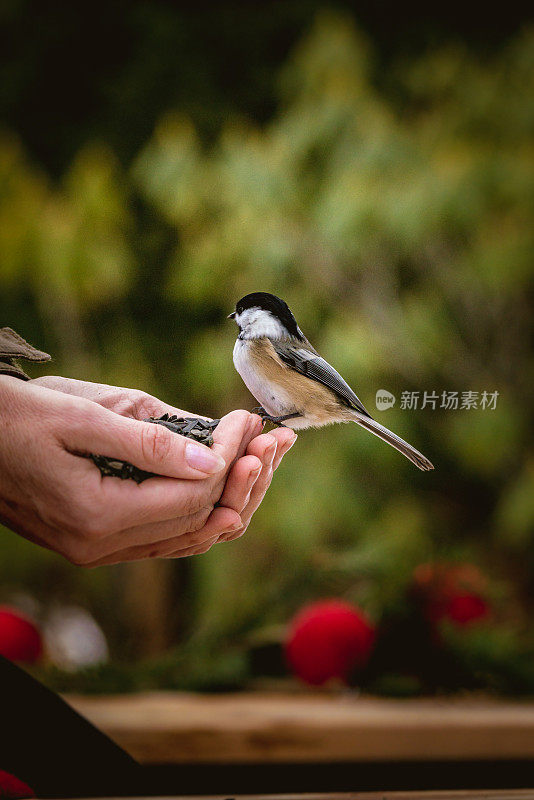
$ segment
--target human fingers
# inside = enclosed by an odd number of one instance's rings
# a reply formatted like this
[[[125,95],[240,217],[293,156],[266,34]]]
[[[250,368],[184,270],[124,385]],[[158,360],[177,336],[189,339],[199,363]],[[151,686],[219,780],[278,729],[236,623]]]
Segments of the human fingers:
[[[241,504],[239,510],[243,523],[241,527],[234,531],[222,533],[220,541],[229,541],[240,537],[245,531],[252,513],[244,521],[244,516],[253,500],[257,509],[272,479],[273,469],[273,463],[277,447],[276,439],[269,434],[263,434],[254,439],[249,445],[247,452],[253,452],[260,459],[261,467],[257,475],[257,479],[252,482],[246,497],[240,496]],[[221,502],[227,503],[225,491]],[[233,468],[239,466],[239,461]],[[229,477],[227,485],[231,482]]]
[[[274,472],[284,455],[289,450],[296,440],[297,436],[292,432],[287,432],[289,428],[282,432],[279,430],[267,434],[276,440],[277,445],[276,452],[270,464],[265,461],[260,476],[253,486],[246,506],[240,513],[243,524],[241,528],[221,535],[220,540],[222,542],[232,541],[245,533],[253,515],[260,505],[271,483]],[[254,451],[257,441],[263,437],[258,437],[249,446],[248,451]]]
[[[207,552],[219,538],[222,532],[235,529],[241,526],[241,521],[238,515],[230,509],[215,508],[201,530],[195,532],[195,536],[180,535],[152,544],[127,547],[85,562],[85,566],[93,567],[146,559],[151,558],[175,558],[201,554]]]
[[[71,484],[63,487],[61,507],[65,513],[65,519],[58,517],[53,522],[91,537],[102,538],[139,525],[148,525],[180,518],[186,518],[204,511],[210,512],[214,506],[213,490],[209,479],[192,481],[163,477],[152,477],[138,484],[133,481],[109,476],[102,477],[96,466],[89,459],[65,453],[72,463],[70,469],[73,477]]]
[[[260,459],[255,456],[246,455],[238,459],[234,464],[228,476],[223,493],[217,505],[233,509],[239,514],[247,504],[251,489],[261,473],[262,467],[262,463]]]
[[[211,510],[214,502],[219,499],[219,480],[224,478],[224,472],[213,475],[208,481],[172,481],[167,478],[152,478],[139,485],[130,482],[112,478],[103,478],[100,483],[101,492],[108,515],[114,516],[113,522],[107,525],[108,534],[137,524],[158,522],[175,517],[182,517],[194,514],[204,508]],[[239,456],[261,429],[261,419],[244,411],[235,411],[223,418],[214,433],[215,442],[212,449],[219,449],[229,464]],[[247,459],[244,465],[238,467],[238,477],[258,466],[257,459]],[[243,480],[237,480],[237,489],[243,496]],[[187,442],[185,438],[169,432],[171,437]],[[239,502],[234,495],[234,504],[228,506],[232,508],[239,506]],[[232,486],[236,487],[236,482],[233,478]],[[157,429],[162,426],[149,426]]]
[[[194,528],[188,533],[183,533],[179,520],[170,520],[157,526],[150,526],[151,533],[156,533],[155,537],[147,536],[148,526],[142,526],[124,531],[110,544],[110,539],[100,539],[83,535],[45,522],[35,514],[23,508],[17,508],[12,511],[0,503],[0,518],[20,534],[32,541],[53,550],[64,557],[74,565],[90,567],[156,557],[175,557],[179,552],[187,555],[205,552],[223,532],[230,532],[241,527],[242,523],[238,514],[230,509],[217,508],[210,513],[197,517],[193,524]],[[139,537],[139,531],[144,527],[140,540],[147,539],[140,545],[134,545],[132,541]]]
[[[236,410],[224,416],[220,421],[213,433],[214,443],[211,450],[222,457],[228,465],[244,454],[250,442],[261,432],[263,424],[259,416],[243,410]]]
[[[98,537],[93,550],[103,557],[115,552],[121,551],[133,547],[146,547],[150,545],[161,546],[166,540],[175,540],[179,537],[184,547],[202,543],[204,539],[212,536],[211,529],[213,522],[206,528],[208,520],[214,510],[212,506],[205,506],[197,512],[185,517],[178,517],[161,521],[144,524],[138,524],[102,537]],[[220,532],[228,532],[242,522],[237,512],[231,509],[222,509],[215,517],[215,521],[224,526]],[[147,557],[153,557],[153,553]]]
[[[283,457],[295,443],[297,439],[297,434],[289,428],[281,427],[270,433],[276,438],[277,446],[275,457],[273,461],[273,470],[277,469]]]
[[[210,510],[220,495],[219,481],[224,479],[224,472],[214,474],[210,480],[202,481],[172,481],[166,477],[151,478],[138,485],[132,482],[111,478],[102,478],[100,488],[110,515],[115,511],[115,516],[111,529],[108,524],[108,532],[115,532],[138,523],[157,522],[176,517],[188,516],[206,508]],[[212,449],[218,449],[226,456],[228,465],[241,454],[261,427],[261,419],[244,411],[236,411],[224,417],[215,432],[217,439]],[[244,465],[239,465],[238,474],[242,476],[246,470],[251,471],[258,465],[257,459],[247,459]],[[172,437],[186,441],[185,438],[169,432]],[[242,480],[238,482],[242,494]]]
[[[215,507],[203,528],[196,533],[197,536],[208,549],[219,540],[220,536],[226,533],[231,533],[239,530],[242,526],[242,522],[240,516],[234,511],[230,509],[221,507]],[[172,558],[177,557],[181,557],[185,554],[191,554],[191,546],[183,547],[185,541],[181,540],[179,542],[180,547],[176,551],[172,551],[164,557]],[[193,543],[192,548],[197,547]]]
[[[208,420],[212,419],[206,415],[187,411],[169,404],[145,392],[136,390],[122,389],[121,394],[113,404],[108,406],[118,413],[125,414],[139,420],[144,420],[150,417],[160,417],[165,414],[174,415],[181,417],[189,417],[193,416]]]
[[[66,471],[77,478],[70,480],[64,488],[67,495],[63,517],[58,514],[57,524],[84,535],[92,540],[100,540],[125,529],[144,524],[152,524],[179,517],[183,518],[204,510],[209,512],[220,495],[218,475],[214,476],[216,484],[211,481],[184,481],[163,477],[151,478],[138,485],[133,482],[111,477],[101,477],[95,465],[88,459],[67,452],[63,454],[73,462]],[[221,438],[230,458],[234,455],[235,449],[239,452],[256,432],[259,419],[245,412],[234,412],[222,421]],[[65,427],[71,435],[66,441],[80,441],[80,437],[75,437],[71,423]],[[111,424],[115,423],[117,415],[98,408],[102,415],[112,417]],[[91,426],[93,407],[85,413],[84,418]],[[185,438],[168,432],[171,437],[187,444]],[[79,492],[80,484],[85,488]]]
[[[221,533],[228,533],[236,529],[236,523],[240,528],[240,518],[234,514],[232,520],[221,521],[220,516],[226,511],[232,510],[238,514],[247,504],[250,492],[262,469],[262,459],[272,463],[275,446],[273,439],[269,434],[255,438],[249,446],[259,455],[247,455],[237,460],[231,471],[222,497],[219,503],[220,509],[215,509],[216,515],[209,520],[211,527],[216,521],[234,523],[231,528],[224,528]],[[195,538],[194,545],[205,534],[198,530],[206,522],[211,509],[209,504],[197,510],[188,499],[191,515],[166,520],[158,524],[138,525],[128,529],[127,533],[129,546],[142,546],[176,536],[179,528],[184,537]],[[137,487],[131,485],[127,491],[132,497],[127,499],[127,505],[134,504],[136,508],[136,520],[142,518],[144,514],[138,489],[146,486],[148,512],[156,507],[166,515],[174,508],[183,508],[182,491],[178,491],[176,501],[173,500],[174,488],[167,479],[152,479]],[[105,481],[109,492],[109,505],[115,506],[123,499],[124,489],[114,481]],[[120,540],[125,541],[126,532],[120,531],[106,538],[106,550],[111,552],[115,549],[120,549]],[[197,483],[186,488],[189,494],[192,489],[197,505],[201,498]],[[189,534],[194,529],[194,535]]]
[[[159,417],[166,413],[179,416],[192,416],[192,413],[170,405],[141,390],[133,389],[57,376],[47,375],[32,380],[31,384],[59,391],[63,393],[85,398],[97,403],[119,414],[141,420],[151,417]],[[206,419],[206,415],[199,415]]]
[[[251,490],[256,480],[261,475],[259,471],[271,466],[276,450],[276,439],[270,434],[259,434],[248,444],[246,456],[238,460],[234,465],[227,479],[224,491],[219,501],[220,505],[231,507],[240,513],[246,505]],[[254,469],[256,474],[253,480],[249,474],[248,466],[250,458],[256,458]]]
[[[78,399],[66,421],[58,429],[58,437],[69,452],[96,453],[127,461],[143,470],[170,477],[197,480],[222,472],[226,467],[226,460],[221,453],[230,453],[229,446],[213,449],[172,432],[165,427],[132,419],[110,411],[93,402]],[[239,426],[229,426],[228,435],[234,435],[233,429]]]

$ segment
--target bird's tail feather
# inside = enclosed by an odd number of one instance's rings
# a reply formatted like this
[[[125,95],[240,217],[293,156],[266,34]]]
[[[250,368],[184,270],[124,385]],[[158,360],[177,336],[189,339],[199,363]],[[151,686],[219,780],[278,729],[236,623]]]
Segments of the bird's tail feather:
[[[378,437],[392,446],[400,452],[420,469],[426,471],[434,469],[433,465],[426,457],[404,440],[371,418],[355,413],[354,420],[360,425]]]

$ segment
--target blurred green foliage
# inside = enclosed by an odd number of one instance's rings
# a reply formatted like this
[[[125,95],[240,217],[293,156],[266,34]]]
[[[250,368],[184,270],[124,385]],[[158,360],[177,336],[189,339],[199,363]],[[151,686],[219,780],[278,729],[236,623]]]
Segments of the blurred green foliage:
[[[421,474],[395,451],[354,426],[303,432],[278,474],[246,537],[192,561],[190,589],[181,608],[185,631],[203,652],[268,625],[284,622],[305,600],[338,594],[363,605],[375,619],[400,602],[416,564],[433,557],[471,558],[508,585],[518,599],[510,626],[526,626],[534,597],[532,278],[534,179],[534,33],[526,30],[493,57],[483,59],[457,44],[394,64],[397,93],[394,99],[376,89],[369,76],[373,48],[347,19],[323,13],[280,72],[278,113],[264,126],[230,117],[217,140],[206,146],[189,117],[169,110],[127,170],[101,142],[83,147],[59,182],[54,182],[28,159],[18,140],[5,131],[0,144],[0,320],[56,356],[51,371],[68,376],[142,388],[177,406],[214,416],[255,404],[231,365],[235,327],[224,319],[240,296],[254,290],[272,291],[286,299],[312,343],[344,376],[378,419],[421,449],[436,465],[435,473]],[[5,532],[10,545],[0,567],[4,591],[23,586],[46,597],[52,570],[62,591],[92,607],[110,637],[115,654],[125,654],[121,629],[107,619],[125,568],[108,568],[85,573]],[[499,391],[496,410],[401,410],[399,400],[403,391]],[[375,413],[374,395],[382,387],[397,396],[396,406]]]

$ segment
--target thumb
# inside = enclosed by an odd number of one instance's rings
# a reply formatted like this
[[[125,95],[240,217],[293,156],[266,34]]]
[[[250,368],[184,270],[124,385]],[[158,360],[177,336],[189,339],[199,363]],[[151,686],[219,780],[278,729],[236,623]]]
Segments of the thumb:
[[[75,452],[83,451],[115,458],[130,462],[140,469],[169,477],[187,479],[201,479],[222,471],[227,466],[224,457],[206,446],[169,431],[166,427],[125,417],[93,403],[84,404],[83,412],[74,426],[65,426],[61,436],[65,446]]]

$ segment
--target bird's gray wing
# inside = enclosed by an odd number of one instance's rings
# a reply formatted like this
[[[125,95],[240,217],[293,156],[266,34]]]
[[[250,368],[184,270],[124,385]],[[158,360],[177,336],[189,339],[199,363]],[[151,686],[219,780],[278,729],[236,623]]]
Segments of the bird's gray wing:
[[[324,359],[313,350],[309,350],[298,346],[296,342],[280,340],[271,340],[272,345],[281,360],[301,374],[328,387],[347,405],[367,417],[372,418],[354,392],[338,372]]]

